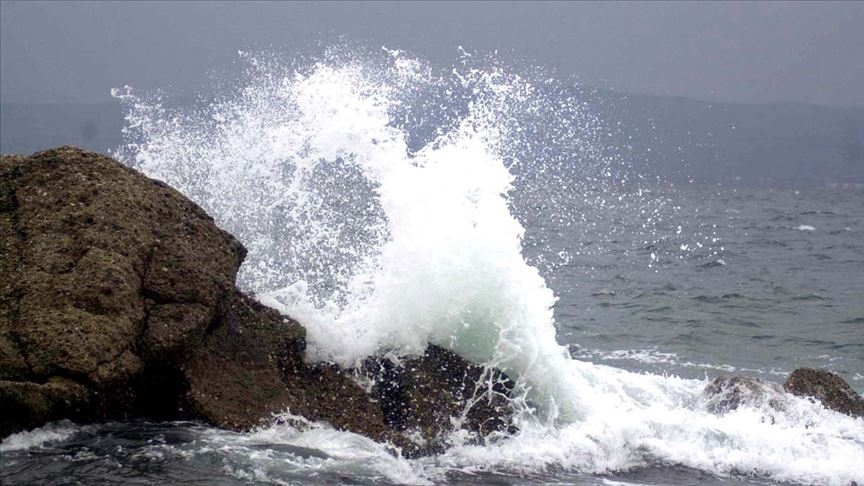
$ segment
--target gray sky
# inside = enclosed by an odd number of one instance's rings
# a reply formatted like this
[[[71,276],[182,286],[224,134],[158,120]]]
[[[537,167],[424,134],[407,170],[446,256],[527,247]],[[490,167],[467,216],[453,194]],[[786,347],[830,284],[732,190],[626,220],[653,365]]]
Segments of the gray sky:
[[[557,70],[560,78],[625,92],[679,95],[707,100],[752,102],[793,101],[842,106],[864,106],[864,2],[625,3],[539,2],[322,3],[28,2],[3,1],[0,5],[0,102],[108,101],[110,88],[127,84],[144,89],[162,88],[182,93],[206,87],[209,72],[232,65],[238,50],[275,49],[290,52],[343,36],[347,40],[398,48],[435,62],[451,64],[458,56],[457,45],[480,52],[498,50],[502,57],[527,60]]]

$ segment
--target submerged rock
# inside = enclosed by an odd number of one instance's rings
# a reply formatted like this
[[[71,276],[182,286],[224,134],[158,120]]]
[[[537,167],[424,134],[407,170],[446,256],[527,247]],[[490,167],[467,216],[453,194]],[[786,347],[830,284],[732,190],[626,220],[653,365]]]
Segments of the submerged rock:
[[[814,398],[823,404],[827,408],[855,417],[864,417],[864,399],[858,394],[838,375],[826,370],[806,368],[799,368],[792,373],[783,385],[784,389],[793,394],[800,396]]]
[[[243,430],[272,421],[272,414],[285,411],[394,444],[407,454],[421,453],[455,427],[462,427],[480,436],[509,427],[506,377],[472,365],[437,347],[404,366],[366,375],[378,383],[372,391],[359,386],[353,373],[327,364],[312,365],[305,360],[305,329],[298,323],[263,306],[235,288],[235,278],[246,251],[234,237],[218,228],[202,209],[165,184],[146,177],[107,157],[68,146],[27,156],[3,156],[0,162],[0,410],[0,437],[58,419],[89,421],[143,417],[162,419],[198,418],[221,427]],[[419,441],[407,438],[417,428],[424,430]]]
[[[703,392],[706,407],[709,412],[721,415],[737,409],[743,405],[759,406],[767,404],[771,408],[777,409],[781,407],[778,397],[782,396],[783,390],[778,384],[763,381],[758,379],[735,376],[724,376],[716,378],[709,383]]]

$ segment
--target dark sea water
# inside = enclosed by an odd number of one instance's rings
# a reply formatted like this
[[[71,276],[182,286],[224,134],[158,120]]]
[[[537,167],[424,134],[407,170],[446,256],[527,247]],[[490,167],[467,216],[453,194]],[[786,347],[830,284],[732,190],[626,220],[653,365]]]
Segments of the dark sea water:
[[[648,243],[638,238],[639,227],[615,228],[614,235],[563,237],[571,251],[586,248],[585,258],[575,257],[547,279],[560,298],[555,310],[560,342],[568,344],[574,357],[633,370],[666,373],[695,378],[733,373],[781,382],[797,367],[820,367],[840,373],[858,392],[864,391],[864,191],[852,189],[782,190],[697,188],[661,189],[649,196],[680,207],[669,221],[655,227],[657,231]],[[541,224],[536,231],[556,231]]]
[[[308,330],[307,358],[349,366],[374,353],[415,354],[433,342],[470,360],[504,370],[517,384],[511,403],[519,433],[473,445],[455,430],[447,439],[453,445],[442,454],[411,460],[395,457],[380,443],[286,414],[277,424],[242,434],[191,423],[53,424],[9,437],[0,444],[2,484],[209,484],[566,484],[589,485],[864,484],[864,419],[842,416],[807,400],[771,391],[749,397],[738,409],[715,414],[703,390],[711,378],[735,374],[781,383],[793,369],[806,366],[835,370],[859,392],[864,391],[864,191],[859,189],[779,190],[676,186],[645,178],[602,140],[610,139],[588,105],[546,80],[533,80],[471,55],[443,74],[401,52],[388,50],[372,60],[345,51],[299,67],[244,55],[250,70],[223,96],[209,97],[193,109],[167,106],[162,98],[129,90],[115,93],[127,112],[126,144],[114,154],[125,163],[168,183],[195,201],[250,250],[238,282],[266,304],[297,318]]]

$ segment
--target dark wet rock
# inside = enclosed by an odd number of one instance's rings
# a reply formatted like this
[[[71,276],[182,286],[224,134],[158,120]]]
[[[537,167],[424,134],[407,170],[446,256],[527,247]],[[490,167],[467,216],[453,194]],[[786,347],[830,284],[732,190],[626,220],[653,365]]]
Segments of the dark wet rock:
[[[42,383],[26,381],[0,381],[0,403],[3,409],[2,428],[2,436],[15,431],[40,426],[47,422],[63,419],[71,416],[81,418],[89,416],[89,408],[92,400],[89,392],[86,387],[75,381],[58,377],[53,377]]]
[[[783,394],[783,390],[778,384],[752,378],[735,376],[722,376],[714,379],[707,385],[703,392],[703,396],[707,410],[716,414],[723,414],[735,410],[744,405],[755,406],[767,405],[774,409],[781,409],[780,398]]]
[[[814,398],[823,404],[827,408],[855,417],[864,417],[864,399],[858,394],[838,375],[826,370],[806,368],[799,368],[792,373],[782,387],[789,392],[798,396]]]
[[[222,324],[207,335],[198,354],[187,364],[185,375],[188,380],[188,400],[195,416],[204,418],[212,424],[236,430],[246,430],[272,421],[274,415],[286,411],[310,420],[328,422],[337,429],[357,432],[379,441],[387,441],[404,448],[412,448],[411,443],[385,425],[380,407],[373,397],[357,384],[350,374],[332,365],[307,363],[304,358],[305,344],[305,329],[287,320],[277,312],[238,292],[222,311]],[[213,379],[214,372],[221,375],[220,379]]]
[[[401,360],[397,363],[385,358],[368,359],[364,365],[364,370],[374,381],[373,391],[380,401],[385,423],[396,430],[410,433],[414,437],[420,437],[426,450],[430,452],[446,447],[449,434],[458,428],[465,431],[479,441],[494,432],[512,433],[516,431],[510,419],[509,402],[514,384],[507,376],[497,370],[471,364],[454,353],[437,346],[429,345],[422,357]]]
[[[244,430],[272,420],[272,414],[285,411],[396,445],[406,454],[414,455],[438,448],[455,424],[479,436],[510,427],[506,397],[511,386],[504,376],[472,365],[439,348],[431,348],[423,357],[403,361],[403,366],[389,366],[379,359],[377,370],[366,369],[366,378],[377,381],[371,392],[357,384],[355,374],[327,364],[312,365],[305,361],[305,328],[236,290],[235,277],[246,251],[236,239],[218,228],[202,209],[165,184],[147,178],[107,157],[68,146],[27,156],[3,156],[0,162],[0,411],[0,437],[56,419],[91,421],[144,417],[162,419],[198,418],[221,427]]]

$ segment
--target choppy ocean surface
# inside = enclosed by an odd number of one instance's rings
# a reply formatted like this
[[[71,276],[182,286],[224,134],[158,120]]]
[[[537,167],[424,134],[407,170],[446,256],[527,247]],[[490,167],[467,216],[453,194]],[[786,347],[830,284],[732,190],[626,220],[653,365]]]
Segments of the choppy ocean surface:
[[[732,373],[781,382],[795,367],[825,367],[842,375],[858,392],[864,391],[864,198],[862,190],[779,191],[747,189],[681,188],[660,190],[651,195],[682,208],[650,242],[629,236],[639,228],[619,229],[615,238],[571,240],[571,252],[584,247],[591,257],[572,260],[547,280],[561,299],[555,309],[560,341],[568,344],[573,357],[623,368],[697,378]],[[692,235],[711,235],[703,246]],[[684,246],[694,251],[680,252]]]
[[[157,96],[125,90],[116,93],[128,110],[127,144],[115,154],[128,164],[168,182],[199,203],[251,250],[240,276],[241,285],[264,302],[300,319],[309,330],[309,358],[350,365],[374,352],[418,353],[429,343],[445,346],[470,360],[504,369],[518,384],[512,405],[520,431],[513,437],[495,437],[481,445],[465,443],[455,431],[448,452],[414,460],[394,457],[382,446],[357,435],[295,420],[248,433],[228,432],[193,423],[54,424],[7,438],[0,446],[2,484],[504,484],[661,485],[674,484],[864,484],[864,420],[846,417],[792,396],[772,397],[779,408],[758,399],[718,416],[701,393],[710,378],[732,374],[782,382],[793,369],[804,366],[834,369],[859,392],[864,391],[864,191],[851,189],[784,191],[676,186],[639,178],[639,169],[602,143],[606,121],[594,119],[590,105],[562,94],[553,80],[532,78],[487,59],[465,58],[443,73],[398,51],[374,53],[338,50],[315,60],[288,62],[246,55],[246,75],[194,108],[170,106]]]

